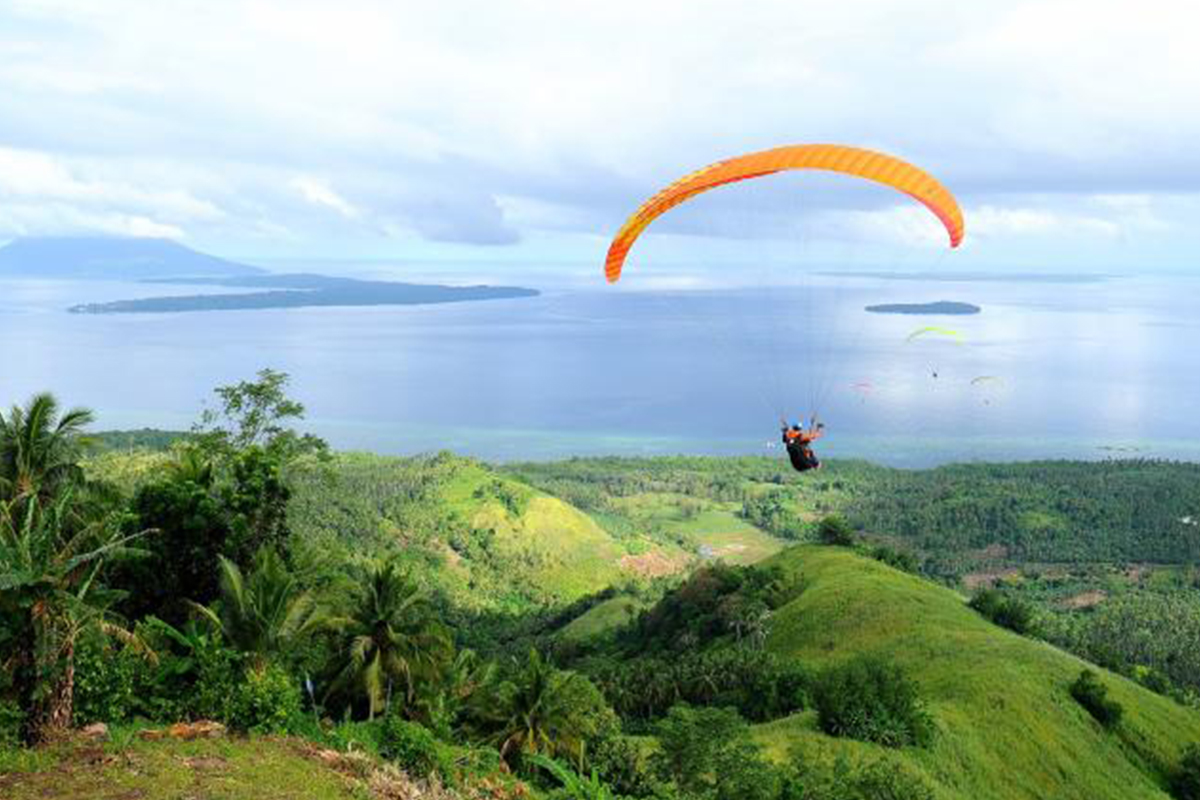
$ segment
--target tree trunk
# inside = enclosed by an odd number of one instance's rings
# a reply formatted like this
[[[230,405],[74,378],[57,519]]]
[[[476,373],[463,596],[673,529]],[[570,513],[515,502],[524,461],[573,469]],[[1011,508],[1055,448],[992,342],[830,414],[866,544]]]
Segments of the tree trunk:
[[[39,704],[40,708],[36,718],[35,739],[41,743],[63,739],[71,729],[73,715],[74,671],[74,641],[68,640],[64,645],[61,654],[62,664],[50,666],[53,682],[47,694]]]

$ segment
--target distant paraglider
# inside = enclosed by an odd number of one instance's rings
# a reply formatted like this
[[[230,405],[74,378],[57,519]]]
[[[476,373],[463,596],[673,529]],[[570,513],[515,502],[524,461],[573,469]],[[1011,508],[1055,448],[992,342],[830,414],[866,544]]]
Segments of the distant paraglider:
[[[933,337],[938,337],[949,340],[956,344],[960,345],[965,344],[965,337],[959,331],[937,326],[927,326],[916,329],[906,337],[906,343],[910,343],[919,338],[928,336]]]

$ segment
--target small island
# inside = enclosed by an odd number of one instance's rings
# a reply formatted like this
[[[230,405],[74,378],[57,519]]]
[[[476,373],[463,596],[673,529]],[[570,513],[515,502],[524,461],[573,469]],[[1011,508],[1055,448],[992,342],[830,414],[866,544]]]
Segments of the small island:
[[[864,308],[867,312],[883,314],[931,315],[971,315],[981,313],[981,307],[969,303],[943,300],[927,303],[898,303],[871,305]]]
[[[215,285],[242,288],[258,288],[266,290],[225,294],[166,296],[75,305],[67,309],[71,313],[94,314],[131,313],[167,313],[228,310],[252,310],[330,306],[416,305],[530,297],[539,295],[537,290],[521,287],[480,285],[460,286],[360,280],[309,274],[283,274],[201,279],[166,279],[146,282],[178,284]]]

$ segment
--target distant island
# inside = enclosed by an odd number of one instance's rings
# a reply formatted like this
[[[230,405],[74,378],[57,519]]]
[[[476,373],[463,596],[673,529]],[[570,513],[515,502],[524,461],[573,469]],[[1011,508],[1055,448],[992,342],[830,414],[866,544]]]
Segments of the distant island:
[[[0,249],[0,277],[87,280],[139,280],[176,277],[222,277],[266,274],[266,270],[202,253],[169,239],[104,236],[74,236],[70,237],[32,237],[15,239]]]
[[[971,315],[981,313],[981,307],[969,303],[950,301],[936,301],[928,303],[898,303],[873,305],[867,306],[865,310],[872,313],[889,314],[930,315]]]
[[[262,288],[268,291],[216,294],[168,296],[75,305],[67,310],[72,313],[99,314],[128,313],[165,313],[224,310],[251,310],[311,307],[348,306],[413,305],[531,297],[540,294],[537,290],[520,287],[479,285],[473,286],[453,286],[350,279],[310,274],[282,274],[202,279],[161,279],[149,281],[154,283],[215,285],[242,288]]]

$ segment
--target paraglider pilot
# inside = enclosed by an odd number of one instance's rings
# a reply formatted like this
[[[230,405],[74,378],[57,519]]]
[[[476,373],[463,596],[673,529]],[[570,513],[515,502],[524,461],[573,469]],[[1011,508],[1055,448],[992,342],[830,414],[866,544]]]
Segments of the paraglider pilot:
[[[800,472],[821,468],[821,463],[817,458],[811,447],[811,443],[823,435],[824,425],[818,422],[814,416],[807,431],[799,424],[790,425],[785,417],[781,419],[781,428],[782,440],[787,450],[792,466]]]

